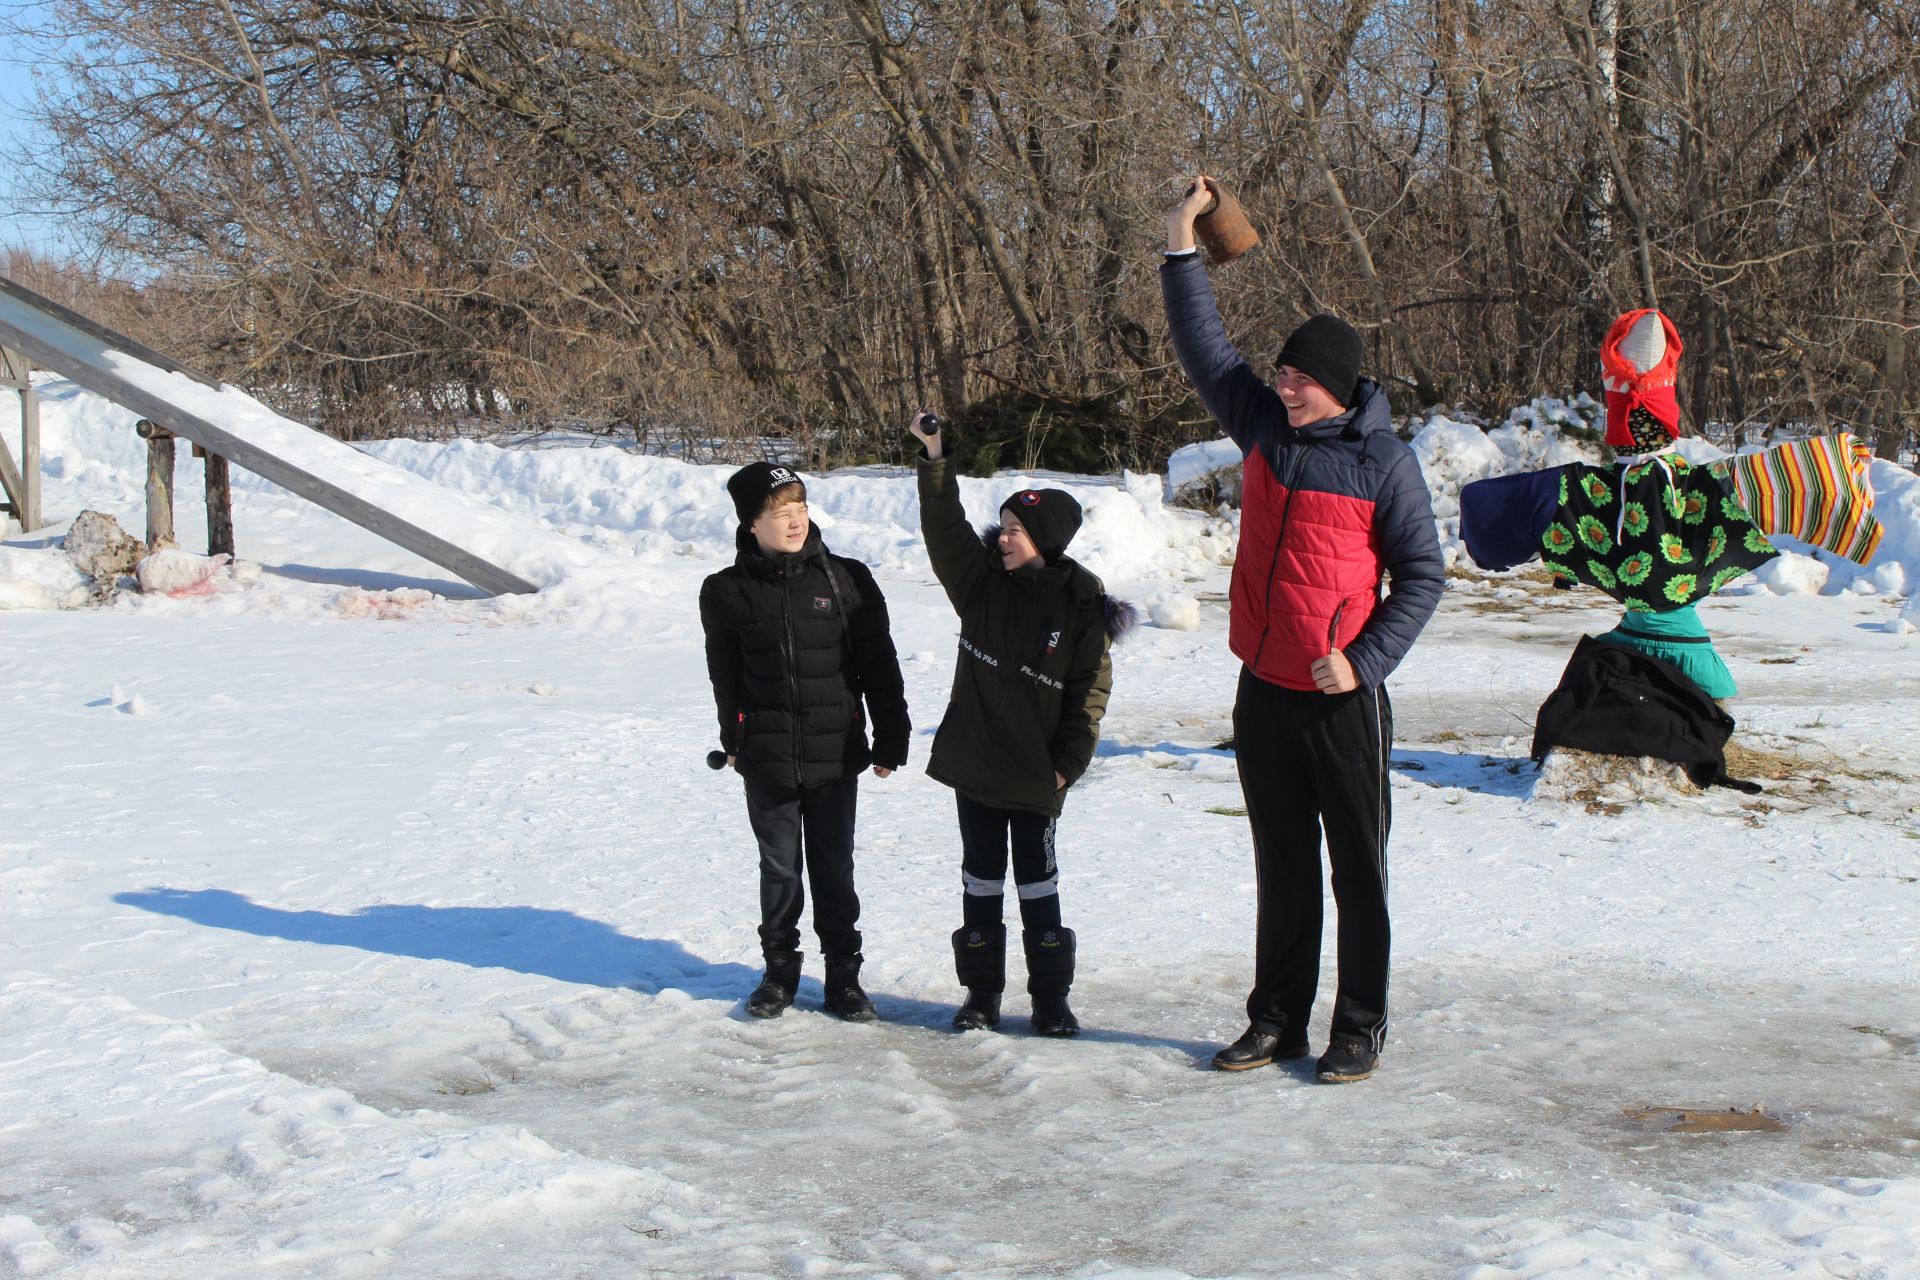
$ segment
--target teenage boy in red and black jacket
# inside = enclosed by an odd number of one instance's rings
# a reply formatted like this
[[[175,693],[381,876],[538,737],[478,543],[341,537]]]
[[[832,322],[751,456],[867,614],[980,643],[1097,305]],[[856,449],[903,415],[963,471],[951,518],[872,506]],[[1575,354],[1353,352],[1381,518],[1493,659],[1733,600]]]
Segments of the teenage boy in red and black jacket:
[[[870,765],[880,779],[905,764],[911,727],[885,600],[865,564],[829,553],[809,518],[804,483],[785,466],[758,461],[736,472],[727,483],[739,520],[736,564],[706,578],[699,598],[722,750],[743,779],[751,825],[759,847],[761,936],[766,976],[745,1003],[750,1016],[775,1017],[792,1004],[800,977],[799,923],[804,904],[803,872],[812,889],[814,924],[825,958],[825,1009],[850,1021],[870,1021],[876,1014],[858,979],[863,960],[853,856],[858,777]]]
[[[1387,766],[1393,720],[1384,684],[1437,607],[1445,574],[1425,482],[1411,449],[1392,432],[1388,399],[1377,383],[1359,376],[1364,347],[1352,327],[1329,315],[1312,316],[1287,339],[1272,386],[1259,377],[1226,337],[1204,267],[1194,250],[1193,221],[1212,194],[1203,175],[1169,218],[1167,256],[1161,268],[1164,300],[1176,351],[1199,397],[1243,452],[1242,522],[1231,584],[1230,647],[1243,664],[1234,713],[1237,762],[1255,844],[1259,902],[1254,985],[1248,1001],[1249,1030],[1213,1058],[1221,1069],[1240,1070],[1309,1054],[1307,1022],[1317,987],[1322,921],[1320,842],[1324,830],[1338,917],[1339,980],[1328,1050],[1317,1063],[1319,1078],[1335,1082],[1366,1078],[1385,1044],[1390,939],[1385,848],[1391,818]]]

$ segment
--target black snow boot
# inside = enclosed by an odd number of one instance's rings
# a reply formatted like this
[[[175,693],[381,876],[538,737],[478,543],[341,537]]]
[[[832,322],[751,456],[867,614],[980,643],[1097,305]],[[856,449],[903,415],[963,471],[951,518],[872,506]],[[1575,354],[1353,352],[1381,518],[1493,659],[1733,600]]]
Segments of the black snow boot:
[[[862,988],[859,977],[864,955],[856,953],[847,956],[827,957],[826,965],[824,1010],[849,1022],[865,1022],[877,1020],[877,1012],[874,1005]]]
[[[772,1018],[780,1016],[793,1003],[800,977],[802,957],[798,951],[767,955],[766,970],[760,983],[745,1001],[746,1013],[755,1018]]]
[[[1060,928],[1023,931],[1023,940],[1029,976],[1028,989],[1033,1001],[1032,1026],[1035,1033],[1042,1036],[1067,1037],[1078,1035],[1080,1025],[1066,1002],[1075,972],[1076,937],[1072,929]]]
[[[1003,925],[962,927],[952,935],[957,977],[968,989],[968,998],[953,1017],[952,1027],[959,1031],[996,1028],[999,1022],[1001,996],[1005,986],[1006,954],[1006,930]]]

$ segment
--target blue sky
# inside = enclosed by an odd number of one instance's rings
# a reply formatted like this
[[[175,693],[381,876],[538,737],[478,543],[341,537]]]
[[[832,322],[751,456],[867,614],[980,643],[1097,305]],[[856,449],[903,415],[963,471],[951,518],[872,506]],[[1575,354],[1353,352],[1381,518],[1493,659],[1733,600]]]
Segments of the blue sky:
[[[58,224],[24,212],[20,164],[24,155],[43,153],[50,144],[44,133],[26,118],[25,112],[35,95],[35,72],[48,70],[40,59],[46,51],[6,35],[0,34],[0,246],[25,245],[56,256],[71,246]],[[53,27],[58,9],[52,3],[0,0],[0,32],[15,24],[44,29]]]

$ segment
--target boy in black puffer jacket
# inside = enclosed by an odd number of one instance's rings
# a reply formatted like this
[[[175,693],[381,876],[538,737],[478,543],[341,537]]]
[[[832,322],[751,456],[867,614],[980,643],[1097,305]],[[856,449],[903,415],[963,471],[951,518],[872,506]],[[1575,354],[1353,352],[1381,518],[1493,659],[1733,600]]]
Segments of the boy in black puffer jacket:
[[[951,697],[933,746],[928,775],[955,789],[963,848],[963,927],[953,935],[957,974],[970,993],[952,1021],[957,1031],[997,1027],[1006,969],[1003,906],[1009,847],[1019,899],[1035,1032],[1070,1037],[1080,1028],[1066,1001],[1075,973],[1076,934],[1061,923],[1054,838],[1066,791],[1090,765],[1112,685],[1110,642],[1134,621],[1131,607],[1110,600],[1097,577],[1064,554],[1082,519],[1079,505],[1062,489],[1022,490],[1003,503],[1000,526],[981,540],[968,523],[938,432],[923,413],[909,427],[927,448],[918,470],[922,528],[932,566],[961,620],[958,661]]]
[[[736,565],[707,577],[699,598],[708,665],[727,762],[743,776],[751,824],[759,846],[764,979],[745,1002],[749,1015],[775,1018],[792,1004],[800,976],[799,921],[804,906],[803,865],[814,894],[814,924],[826,960],[825,1010],[851,1021],[871,1021],[876,1011],[858,981],[863,958],[852,866],[858,776],[870,763],[880,779],[905,764],[911,728],[884,598],[866,565],[828,552],[808,517],[804,484],[786,467],[760,461],[739,470],[727,483],[739,517]],[[869,748],[866,715],[872,716],[874,736]]]

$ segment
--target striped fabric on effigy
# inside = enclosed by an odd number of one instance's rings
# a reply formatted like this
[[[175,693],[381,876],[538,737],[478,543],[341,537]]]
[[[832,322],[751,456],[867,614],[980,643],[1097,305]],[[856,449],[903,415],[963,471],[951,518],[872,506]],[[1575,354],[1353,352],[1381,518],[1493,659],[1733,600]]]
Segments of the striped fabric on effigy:
[[[1758,453],[1733,457],[1713,464],[1712,470],[1731,484],[1737,500],[1763,532],[1791,536],[1861,564],[1870,562],[1885,532],[1873,513],[1874,499],[1868,477],[1872,451],[1847,433],[1781,444]]]

